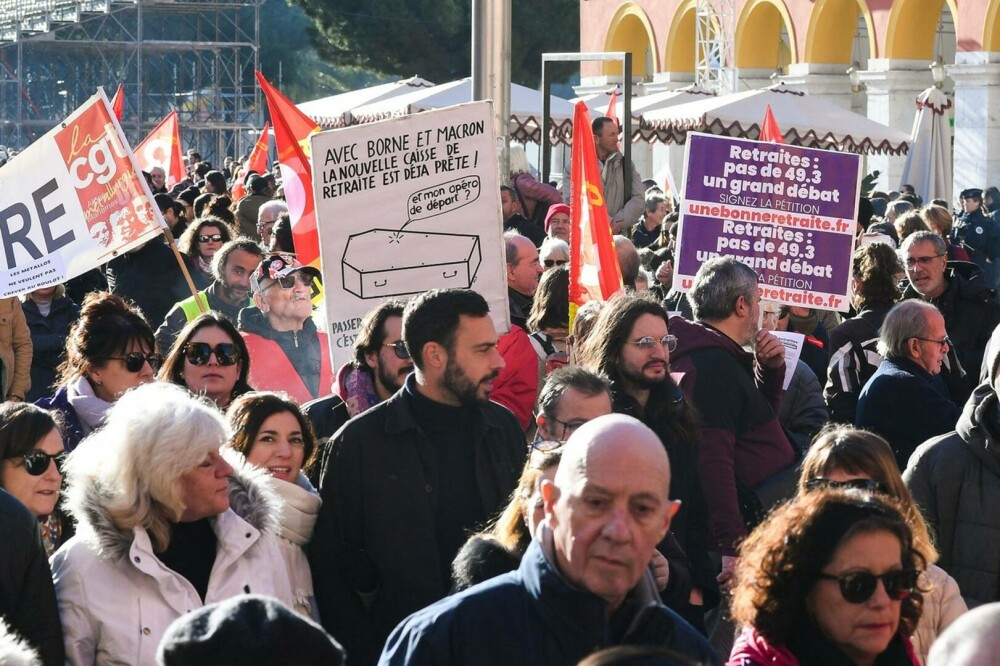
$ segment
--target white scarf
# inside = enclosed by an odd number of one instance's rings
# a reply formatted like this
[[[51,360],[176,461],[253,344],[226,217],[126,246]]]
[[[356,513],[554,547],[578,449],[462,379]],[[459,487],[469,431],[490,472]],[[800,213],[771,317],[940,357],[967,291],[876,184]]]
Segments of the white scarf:
[[[281,537],[301,547],[308,543],[311,539],[322,501],[320,497],[301,471],[295,484],[271,476],[267,477],[272,488],[278,493],[282,500]]]
[[[112,404],[96,396],[92,386],[86,377],[82,377],[67,386],[67,399],[70,405],[77,414],[85,435],[89,434],[101,426]]]

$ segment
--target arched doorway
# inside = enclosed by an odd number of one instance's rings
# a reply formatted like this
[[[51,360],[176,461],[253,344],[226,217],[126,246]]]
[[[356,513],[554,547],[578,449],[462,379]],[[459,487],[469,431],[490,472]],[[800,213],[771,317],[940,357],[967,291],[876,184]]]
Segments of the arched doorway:
[[[738,70],[781,70],[786,73],[788,65],[797,61],[794,26],[786,8],[781,0],[748,0],[738,20],[735,35],[735,65]]]
[[[626,51],[632,54],[633,77],[649,80],[658,69],[658,56],[652,26],[644,11],[634,3],[629,2],[620,7],[611,21],[604,49],[606,51]],[[607,77],[622,77],[622,65],[618,62],[609,62],[604,64],[603,71]]]

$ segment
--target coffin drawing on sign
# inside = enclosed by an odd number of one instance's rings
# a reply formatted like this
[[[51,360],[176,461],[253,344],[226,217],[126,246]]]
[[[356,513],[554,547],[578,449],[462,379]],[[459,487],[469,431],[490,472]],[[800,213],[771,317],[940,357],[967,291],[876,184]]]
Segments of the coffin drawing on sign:
[[[349,236],[342,260],[343,281],[345,290],[363,299],[408,295],[438,288],[471,288],[481,261],[480,237],[471,235],[385,229],[373,229],[365,232]]]

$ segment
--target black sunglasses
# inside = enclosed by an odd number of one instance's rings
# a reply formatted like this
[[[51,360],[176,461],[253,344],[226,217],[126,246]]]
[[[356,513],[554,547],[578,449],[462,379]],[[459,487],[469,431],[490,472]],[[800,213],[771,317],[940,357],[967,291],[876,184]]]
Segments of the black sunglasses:
[[[879,579],[883,583],[887,596],[893,600],[898,601],[906,598],[915,591],[919,572],[914,569],[905,569],[888,572],[880,575],[865,572],[855,572],[837,576],[821,573],[817,576],[821,579],[838,581],[841,594],[846,601],[853,604],[861,604],[870,599],[875,592]]]
[[[198,366],[206,365],[209,361],[212,354],[215,354],[217,361],[220,366],[231,366],[236,364],[239,360],[239,356],[233,343],[221,343],[213,347],[207,343],[201,342],[189,342],[183,347],[182,352],[187,360],[193,365]]]
[[[806,490],[828,489],[850,489],[859,490],[876,493],[888,494],[888,489],[881,483],[871,479],[850,479],[846,481],[835,481],[819,477],[810,478],[806,483]]]
[[[220,234],[213,234],[211,235],[199,235],[197,238],[198,242],[204,243],[212,241],[213,242],[220,242],[223,240],[223,236]]]
[[[394,343],[383,343],[383,346],[392,348],[396,357],[401,360],[410,359],[410,355],[403,340],[400,340]]]
[[[144,354],[140,352],[130,352],[123,357],[117,356],[111,356],[107,359],[119,360],[124,361],[125,367],[128,372],[137,373],[141,371],[145,363],[148,362],[152,370],[156,371],[163,363],[163,356],[157,353]]]
[[[39,476],[45,473],[49,467],[50,461],[54,461],[59,473],[63,474],[63,466],[68,454],[64,451],[57,454],[48,454],[39,450],[34,450],[27,453],[22,456],[24,467],[28,474],[32,476]]]
[[[274,284],[278,284],[282,289],[292,289],[297,282],[305,286],[312,286],[313,280],[313,276],[309,274],[299,271],[297,271],[291,274],[276,278],[276,281],[269,286],[274,286]]]
[[[545,259],[543,263],[546,267],[550,268],[556,266],[562,266],[568,263],[568,260]]]

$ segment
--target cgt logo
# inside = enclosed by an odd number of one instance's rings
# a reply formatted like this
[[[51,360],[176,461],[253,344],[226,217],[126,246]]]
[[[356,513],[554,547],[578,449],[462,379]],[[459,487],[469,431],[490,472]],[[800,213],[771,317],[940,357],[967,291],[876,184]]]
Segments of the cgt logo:
[[[74,128],[74,135],[71,141],[71,155],[75,155],[69,163],[69,170],[74,186],[78,189],[88,188],[94,180],[98,185],[106,185],[114,178],[117,172],[116,158],[125,158],[124,148],[114,141],[104,131],[96,139],[88,135],[79,142],[79,125]]]
[[[604,206],[604,201],[602,193],[596,184],[587,181],[586,187],[588,202],[591,206]]]

